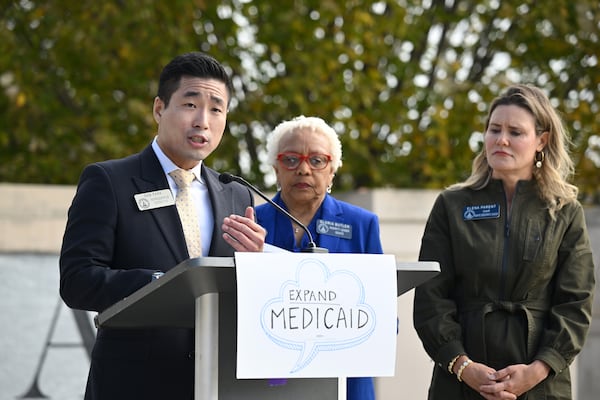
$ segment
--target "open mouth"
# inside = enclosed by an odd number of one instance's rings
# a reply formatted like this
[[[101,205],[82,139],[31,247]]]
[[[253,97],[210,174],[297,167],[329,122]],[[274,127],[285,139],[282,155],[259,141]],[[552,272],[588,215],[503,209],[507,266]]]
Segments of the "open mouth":
[[[190,141],[194,143],[203,144],[208,142],[208,140],[203,136],[193,136],[189,138]]]

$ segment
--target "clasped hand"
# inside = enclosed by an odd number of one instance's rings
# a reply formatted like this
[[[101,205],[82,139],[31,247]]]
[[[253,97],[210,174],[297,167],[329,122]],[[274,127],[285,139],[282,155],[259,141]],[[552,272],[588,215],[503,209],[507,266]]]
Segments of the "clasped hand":
[[[480,393],[481,396],[488,400],[506,399],[511,400],[516,400],[517,397],[530,390],[547,377],[550,369],[546,364],[538,360],[530,364],[518,364],[509,366],[497,371],[483,364],[474,362],[463,372],[462,379],[466,384],[474,390]]]

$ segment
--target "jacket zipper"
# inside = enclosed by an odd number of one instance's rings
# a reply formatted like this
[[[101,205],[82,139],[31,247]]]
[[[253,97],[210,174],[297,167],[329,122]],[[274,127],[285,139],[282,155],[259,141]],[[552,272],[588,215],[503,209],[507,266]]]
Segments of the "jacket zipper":
[[[512,217],[512,212],[509,212],[506,199],[506,195],[504,192],[504,198],[506,213],[506,217],[504,227],[504,231],[503,250],[500,283],[499,298],[502,302],[505,298],[505,290],[508,258],[509,248],[510,226],[510,221]],[[512,203],[514,205],[518,190],[516,188]]]

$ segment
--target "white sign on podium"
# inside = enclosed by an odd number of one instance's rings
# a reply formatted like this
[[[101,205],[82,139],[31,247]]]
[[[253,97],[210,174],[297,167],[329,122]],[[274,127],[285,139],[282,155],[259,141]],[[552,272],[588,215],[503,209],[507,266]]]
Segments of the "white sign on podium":
[[[394,376],[397,326],[397,284],[395,259],[393,255],[372,254],[288,253],[235,253],[238,300],[237,379],[278,378]]]

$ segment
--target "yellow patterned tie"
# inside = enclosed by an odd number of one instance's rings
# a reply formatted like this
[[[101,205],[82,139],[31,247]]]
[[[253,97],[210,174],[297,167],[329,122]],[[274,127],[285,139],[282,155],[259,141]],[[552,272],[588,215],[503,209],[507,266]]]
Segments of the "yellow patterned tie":
[[[178,186],[178,190],[175,203],[177,208],[182,225],[185,237],[189,255],[191,258],[200,257],[202,254],[202,247],[200,237],[200,233],[196,208],[194,204],[191,192],[191,183],[195,177],[191,171],[178,169],[169,173]]]

